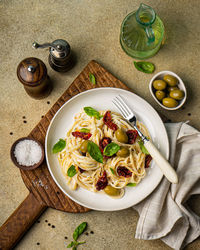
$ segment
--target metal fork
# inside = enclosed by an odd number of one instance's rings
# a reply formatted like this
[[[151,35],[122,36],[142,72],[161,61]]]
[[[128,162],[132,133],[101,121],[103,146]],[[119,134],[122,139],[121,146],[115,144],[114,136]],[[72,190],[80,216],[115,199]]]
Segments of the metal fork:
[[[129,108],[120,95],[118,95],[112,100],[113,104],[117,107],[122,115],[133,127],[137,131],[150,155],[151,155],[154,160],[165,176],[170,182],[174,183],[178,183],[178,178],[176,173],[172,166],[169,163],[161,154],[151,141],[145,136],[142,133],[138,128],[136,125],[136,122],[137,120],[135,115],[130,108]]]

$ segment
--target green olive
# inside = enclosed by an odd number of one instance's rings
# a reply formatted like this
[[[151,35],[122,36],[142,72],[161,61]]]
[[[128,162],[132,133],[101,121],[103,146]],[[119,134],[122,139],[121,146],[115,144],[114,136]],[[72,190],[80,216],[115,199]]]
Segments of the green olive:
[[[86,141],[83,141],[80,147],[80,150],[82,153],[86,153],[87,152],[88,140],[84,140]]]
[[[155,80],[153,83],[153,87],[157,90],[164,90],[166,88],[167,84],[165,81],[161,80]]]
[[[115,135],[118,141],[122,143],[128,143],[128,137],[126,133],[121,129],[117,129],[115,132]]]
[[[170,92],[174,90],[178,90],[179,88],[176,86],[172,87],[168,87],[167,90]]]
[[[167,97],[163,99],[162,102],[164,106],[171,108],[176,107],[178,104],[178,102],[174,99],[170,97]]]
[[[184,92],[181,90],[174,90],[170,92],[170,97],[176,99],[176,100],[180,100],[183,99],[184,95]]]
[[[104,190],[106,194],[110,195],[111,196],[116,196],[120,195],[120,189],[117,189],[109,185],[107,185]]]
[[[122,157],[127,157],[129,154],[130,153],[128,148],[126,147],[121,147],[119,151],[117,152],[117,156]]]
[[[160,90],[157,90],[155,93],[156,97],[160,102],[165,96],[166,95],[164,91]]]
[[[178,82],[177,78],[173,77],[175,76],[169,75],[165,75],[163,78],[164,81],[167,82],[168,85],[172,87],[176,86]]]

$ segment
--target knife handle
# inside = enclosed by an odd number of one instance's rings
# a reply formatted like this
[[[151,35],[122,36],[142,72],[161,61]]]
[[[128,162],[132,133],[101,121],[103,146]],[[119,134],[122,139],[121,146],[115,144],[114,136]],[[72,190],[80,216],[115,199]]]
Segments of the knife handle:
[[[164,158],[158,150],[151,141],[147,141],[143,143],[146,149],[147,149],[149,153],[152,157],[167,179],[171,182],[177,184],[178,182],[178,177],[175,171],[168,161]]]

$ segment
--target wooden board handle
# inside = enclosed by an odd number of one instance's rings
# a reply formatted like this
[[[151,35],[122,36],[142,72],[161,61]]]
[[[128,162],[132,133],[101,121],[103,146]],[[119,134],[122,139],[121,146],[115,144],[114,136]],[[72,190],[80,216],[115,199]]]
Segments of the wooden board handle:
[[[36,199],[32,193],[29,193],[29,194],[26,198],[13,213],[7,220],[0,228],[0,249],[4,250],[7,249],[11,249],[20,239],[23,235],[35,221],[47,207]]]

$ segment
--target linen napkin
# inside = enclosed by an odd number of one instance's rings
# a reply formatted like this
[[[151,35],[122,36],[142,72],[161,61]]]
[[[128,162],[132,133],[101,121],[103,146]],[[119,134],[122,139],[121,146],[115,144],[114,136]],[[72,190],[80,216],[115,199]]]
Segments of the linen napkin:
[[[172,248],[177,250],[182,248],[197,238],[200,234],[200,217],[195,214],[188,206],[186,203],[190,196],[196,194],[200,194],[200,132],[190,126],[186,123],[166,123],[165,126],[167,130],[170,144],[170,158],[169,160],[172,166],[176,169],[179,179],[179,184],[172,184],[164,177],[153,193],[133,208],[137,210],[140,216],[138,222],[136,230],[135,238],[147,240],[160,239]]]

